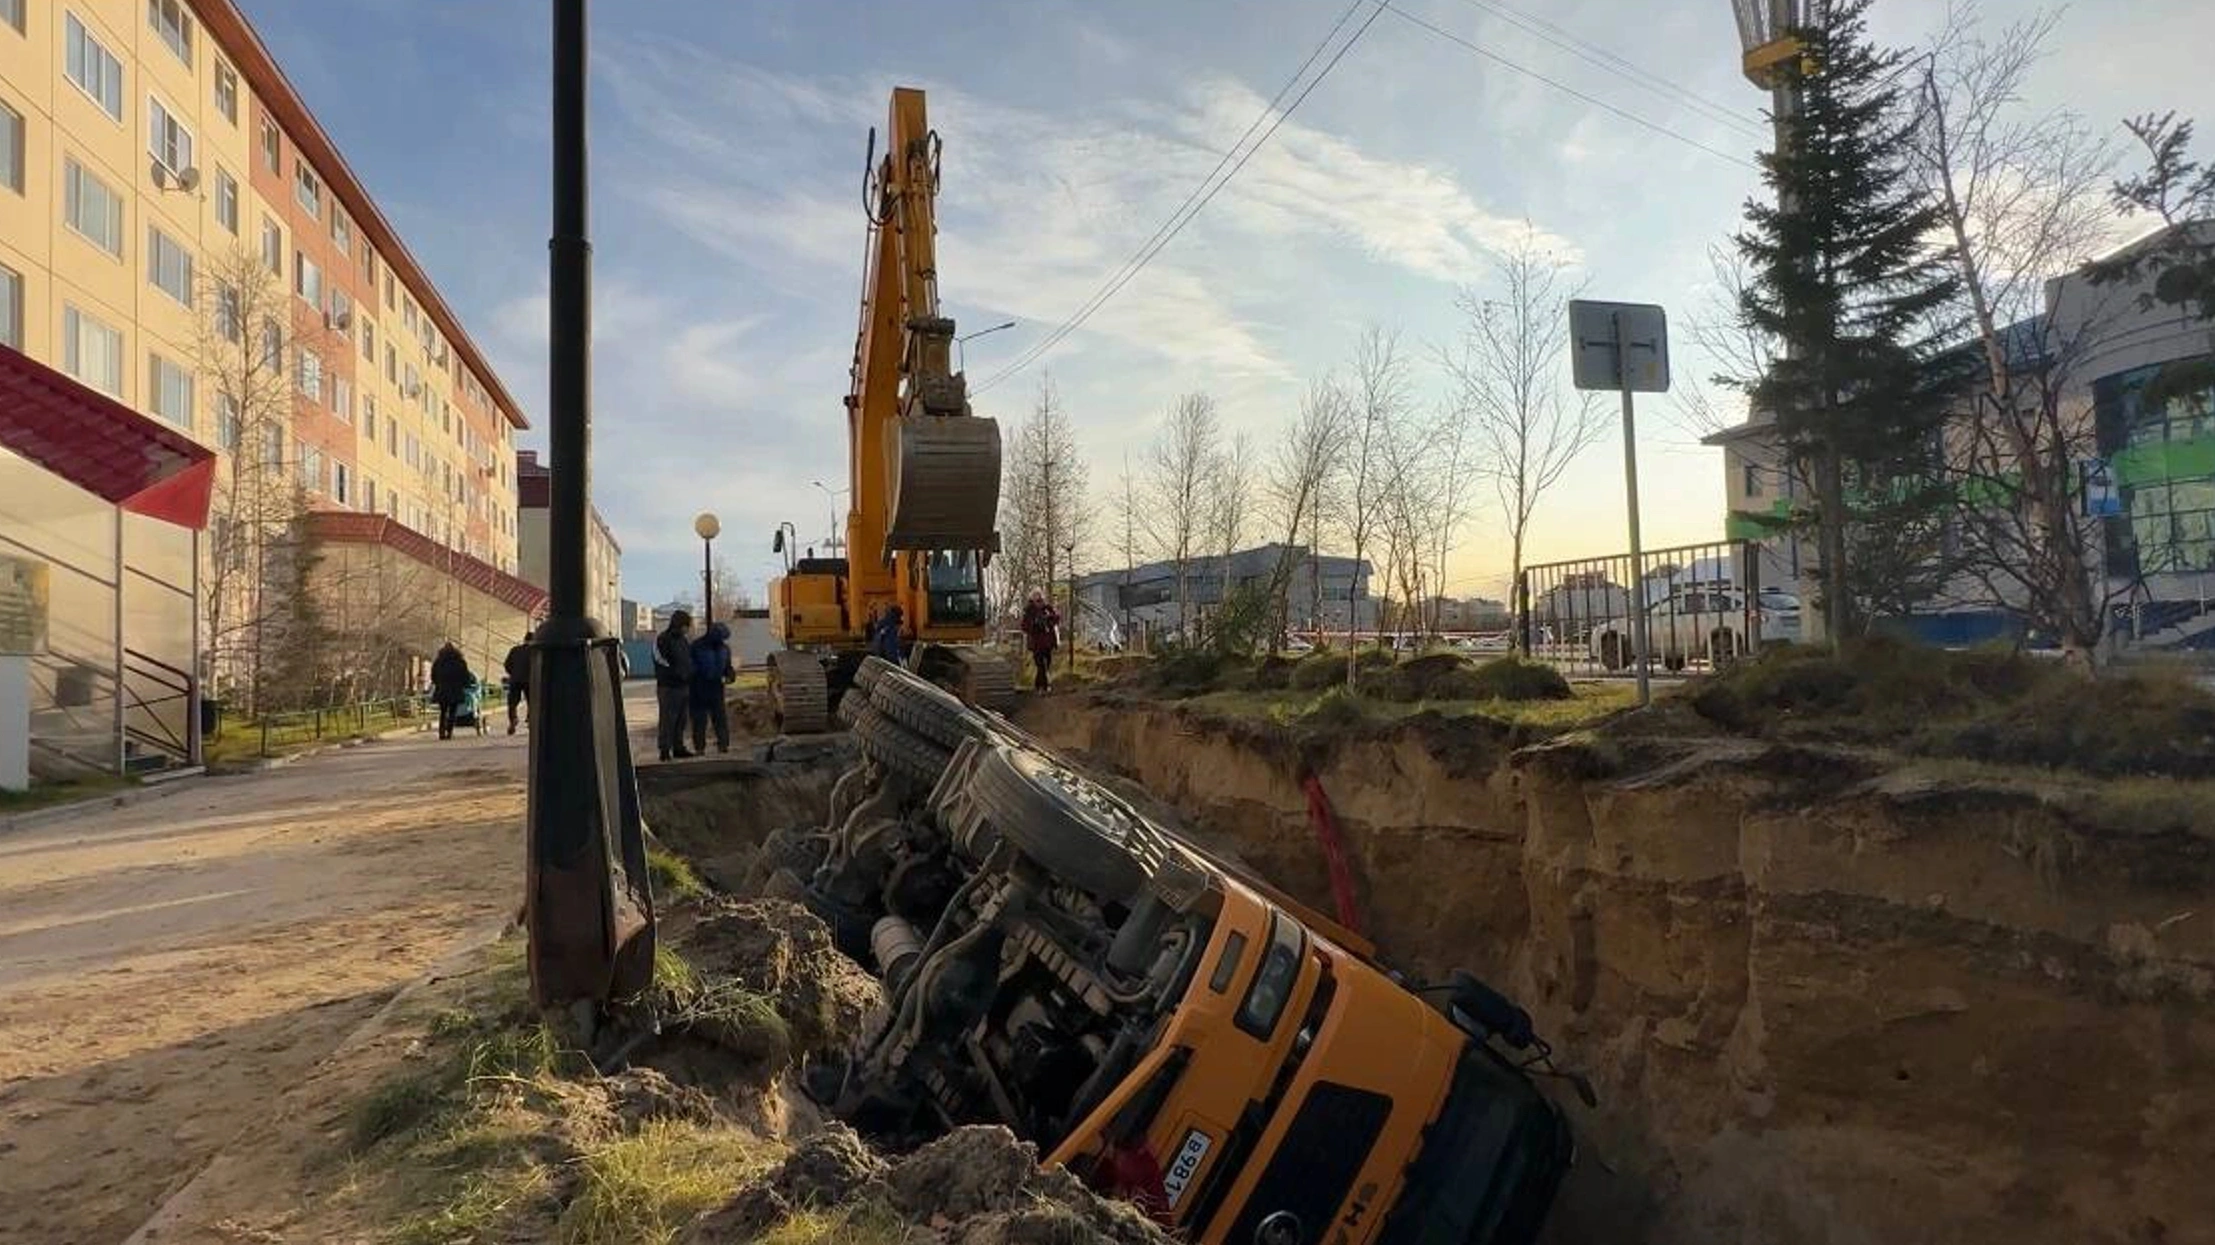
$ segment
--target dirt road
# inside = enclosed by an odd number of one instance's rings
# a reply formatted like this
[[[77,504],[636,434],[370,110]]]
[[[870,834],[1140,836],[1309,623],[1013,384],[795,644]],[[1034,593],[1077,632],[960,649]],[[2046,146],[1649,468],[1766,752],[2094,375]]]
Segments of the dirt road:
[[[511,916],[521,896],[524,736],[449,740],[417,735],[324,754],[267,774],[209,780],[168,798],[0,836],[0,1243],[120,1242],[159,1204],[391,995],[459,942]]]

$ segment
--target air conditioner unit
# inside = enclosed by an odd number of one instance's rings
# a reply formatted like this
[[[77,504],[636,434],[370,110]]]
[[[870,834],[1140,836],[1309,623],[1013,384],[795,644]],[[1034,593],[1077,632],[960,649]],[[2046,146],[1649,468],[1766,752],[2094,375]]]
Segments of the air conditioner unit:
[[[419,382],[410,382],[404,385],[403,392],[405,397],[411,400],[418,398],[422,392],[422,387]]]

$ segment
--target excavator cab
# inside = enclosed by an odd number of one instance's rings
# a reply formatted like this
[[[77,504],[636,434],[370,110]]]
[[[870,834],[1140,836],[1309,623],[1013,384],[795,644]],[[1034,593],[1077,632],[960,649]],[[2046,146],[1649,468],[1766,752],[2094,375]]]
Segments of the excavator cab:
[[[911,573],[917,582],[912,585],[923,608],[915,620],[918,635],[928,637],[945,628],[958,628],[970,633],[985,626],[987,611],[981,576],[981,557],[971,550],[939,550],[911,558]]]

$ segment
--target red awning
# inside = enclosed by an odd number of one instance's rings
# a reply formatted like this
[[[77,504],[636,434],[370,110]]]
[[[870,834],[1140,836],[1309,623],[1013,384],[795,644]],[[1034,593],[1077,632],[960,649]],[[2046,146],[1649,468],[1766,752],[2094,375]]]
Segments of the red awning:
[[[216,453],[182,433],[9,348],[0,345],[0,445],[125,510],[195,530],[206,526],[217,461]]]

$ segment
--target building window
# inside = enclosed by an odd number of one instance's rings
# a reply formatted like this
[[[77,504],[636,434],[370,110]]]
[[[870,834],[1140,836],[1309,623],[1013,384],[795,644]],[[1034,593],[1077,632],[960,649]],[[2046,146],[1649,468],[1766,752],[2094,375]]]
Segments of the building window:
[[[25,190],[25,127],[22,115],[4,103],[0,101],[0,186],[20,194]]]
[[[148,153],[173,177],[181,176],[186,169],[193,167],[193,136],[156,98],[149,96]]]
[[[373,321],[363,320],[360,325],[360,342],[363,359],[373,368],[377,357],[375,325]]]
[[[26,31],[26,14],[24,0],[0,0],[0,23],[11,27],[20,35]]]
[[[323,398],[322,359],[314,352],[304,347],[297,347],[295,351],[295,379],[298,392],[312,401],[320,403]]]
[[[362,478],[362,509],[373,514],[378,511],[378,494],[377,485],[374,479],[364,474]]]
[[[281,376],[283,372],[283,358],[284,336],[281,324],[275,317],[264,316],[261,328],[260,348],[261,364]]]
[[[365,443],[374,448],[376,444],[378,433],[376,400],[374,395],[365,393],[362,399],[362,429]]]
[[[236,451],[242,439],[243,423],[237,399],[232,394],[219,392],[216,396],[217,410],[217,431],[219,447],[226,452]]]
[[[164,42],[187,68],[193,65],[193,51],[194,23],[184,0],[148,0],[149,23]]]
[[[239,188],[235,178],[220,168],[216,172],[216,186],[215,205],[219,224],[228,232],[235,236],[239,233]]]
[[[4,265],[0,265],[0,344],[19,350],[23,349],[23,318],[24,306],[23,279],[20,274]]]
[[[295,250],[295,293],[320,311],[324,305],[322,275],[319,268],[300,251]]]
[[[332,410],[341,421],[351,423],[353,415],[353,407],[351,382],[343,376],[333,375],[332,380]]]
[[[392,344],[388,341],[385,348],[385,372],[387,383],[396,385],[398,381],[398,367],[396,351]]]
[[[66,76],[116,121],[122,121],[123,71],[118,59],[93,37],[75,14],[66,17]]]
[[[149,226],[147,258],[150,283],[182,305],[189,307],[193,304],[194,271],[193,257],[187,248],[161,231],[158,227]]]
[[[353,320],[353,306],[351,297],[334,283],[330,291],[330,327],[344,337],[350,336]]]
[[[352,224],[345,215],[334,207],[331,223],[331,235],[335,249],[342,255],[350,255],[352,242]]]
[[[332,494],[335,500],[343,506],[351,503],[349,484],[349,469],[344,462],[333,462],[333,483]]]
[[[275,220],[265,217],[262,223],[262,258],[265,268],[271,273],[281,278],[284,271],[284,238],[282,228]]]
[[[157,354],[150,354],[150,404],[155,414],[188,431],[193,425],[194,397],[194,382],[192,373]]]
[[[225,340],[236,343],[243,339],[243,318],[240,292],[237,287],[227,282],[218,281],[216,298],[216,326],[220,334]]]
[[[239,83],[235,69],[226,62],[219,59],[215,64],[214,81],[214,99],[218,111],[228,122],[235,126],[238,121],[238,107]]]
[[[123,339],[120,331],[71,305],[64,304],[64,370],[73,377],[112,396],[121,397],[123,381]]]
[[[260,128],[260,145],[263,162],[268,171],[273,174],[281,173],[281,157],[282,143],[281,132],[273,117],[263,116]]]
[[[270,424],[264,427],[262,443],[264,466],[272,470],[282,468],[285,446],[283,429],[280,425]]]
[[[123,234],[123,206],[120,196],[104,182],[84,169],[72,156],[65,159],[65,219],[69,226],[89,241],[118,258],[122,256]]]
[[[385,267],[383,275],[384,299],[385,305],[388,312],[393,310],[395,306],[395,280],[389,262]]]
[[[1756,463],[1748,462],[1742,465],[1743,495],[1750,499],[1760,498],[1763,494],[1760,468]]]
[[[420,328],[416,305],[412,297],[406,297],[402,299],[403,320],[406,328],[410,334],[419,334]]]
[[[377,285],[377,261],[373,249],[365,237],[360,248],[360,260],[363,279],[373,302]]]
[[[386,448],[389,455],[395,458],[400,457],[401,448],[400,439],[400,432],[397,422],[387,418],[386,425]]]
[[[301,450],[300,467],[300,481],[302,486],[311,491],[319,492],[324,491],[324,480],[323,459],[321,451],[314,447],[306,447]]]
[[[311,167],[303,160],[296,160],[295,171],[295,188],[296,202],[312,216],[320,221],[322,214],[322,186],[319,179]]]

